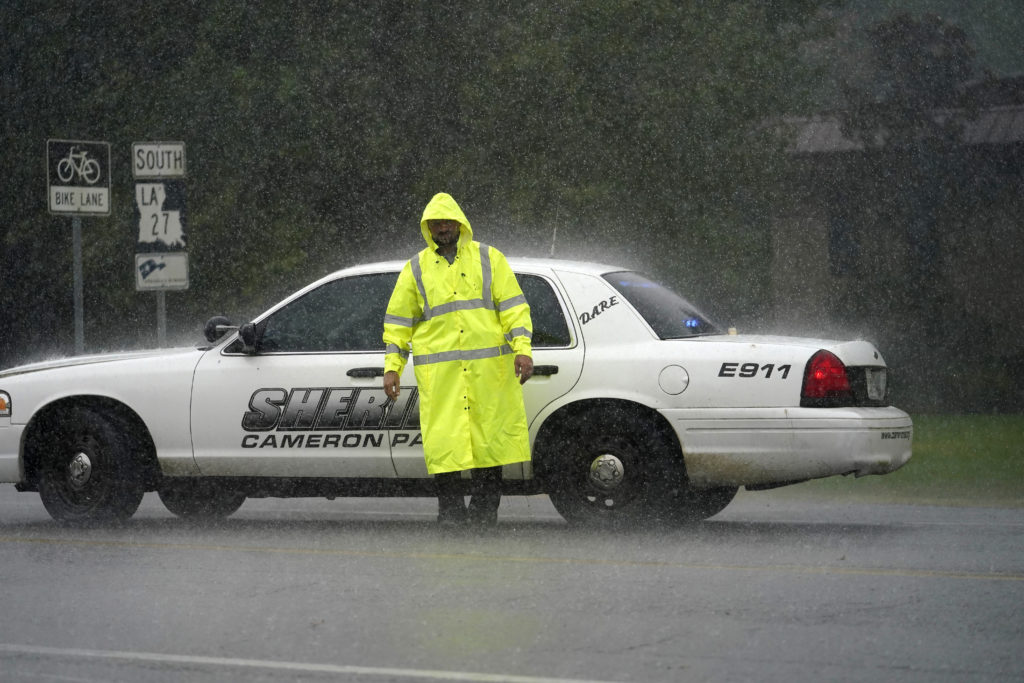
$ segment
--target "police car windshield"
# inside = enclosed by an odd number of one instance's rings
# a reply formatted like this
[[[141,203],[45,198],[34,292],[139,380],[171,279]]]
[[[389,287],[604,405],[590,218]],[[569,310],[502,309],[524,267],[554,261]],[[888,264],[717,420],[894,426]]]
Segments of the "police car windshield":
[[[624,271],[605,274],[604,277],[640,314],[661,339],[675,339],[722,333],[720,329],[710,321],[691,304],[674,292],[636,272]]]

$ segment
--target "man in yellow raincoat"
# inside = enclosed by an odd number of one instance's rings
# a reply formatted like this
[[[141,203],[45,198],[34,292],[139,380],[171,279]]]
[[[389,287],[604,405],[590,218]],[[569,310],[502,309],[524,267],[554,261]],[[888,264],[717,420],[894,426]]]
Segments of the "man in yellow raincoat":
[[[439,192],[426,206],[419,226],[427,246],[406,263],[399,276],[386,310],[383,339],[386,346],[384,389],[392,401],[400,395],[400,376],[411,351],[419,393],[420,419],[427,470],[435,477],[439,503],[438,521],[449,526],[466,522],[495,525],[500,498],[502,465],[530,460],[529,438],[521,385],[533,374],[530,308],[502,252],[473,240],[473,231],[461,208],[449,194]],[[471,501],[467,510],[460,488],[461,471],[472,470]]]

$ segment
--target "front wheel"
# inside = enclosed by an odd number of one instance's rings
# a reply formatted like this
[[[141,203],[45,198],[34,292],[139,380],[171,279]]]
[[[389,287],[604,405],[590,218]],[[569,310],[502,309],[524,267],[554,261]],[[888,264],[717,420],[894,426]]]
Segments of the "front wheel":
[[[157,493],[166,508],[176,516],[187,519],[204,520],[225,518],[236,512],[246,499],[245,494],[228,488],[213,481],[196,478],[184,478],[180,480],[166,480],[158,489]]]
[[[59,521],[122,520],[130,518],[138,508],[145,491],[141,468],[133,459],[129,440],[121,432],[116,421],[88,408],[73,408],[61,416],[51,425],[40,463],[39,493],[45,508],[52,517]]]

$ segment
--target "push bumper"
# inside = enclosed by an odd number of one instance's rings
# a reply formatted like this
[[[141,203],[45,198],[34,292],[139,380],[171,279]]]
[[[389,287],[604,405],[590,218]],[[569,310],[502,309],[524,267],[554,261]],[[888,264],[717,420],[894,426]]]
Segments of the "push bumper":
[[[0,425],[0,483],[17,483],[22,481],[23,473],[20,455],[20,447],[24,426],[25,425]]]

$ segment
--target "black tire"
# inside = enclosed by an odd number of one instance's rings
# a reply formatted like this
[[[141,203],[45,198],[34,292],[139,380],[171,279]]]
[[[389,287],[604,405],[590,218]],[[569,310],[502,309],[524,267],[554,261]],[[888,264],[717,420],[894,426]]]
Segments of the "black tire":
[[[666,425],[634,408],[603,407],[578,417],[546,453],[547,458],[541,469],[554,507],[569,523],[612,528],[645,526],[703,520],[721,511],[733,498],[736,488],[715,489],[707,491],[692,489],[687,481],[683,459],[676,440]]]
[[[175,515],[181,518],[196,520],[210,520],[227,518],[239,509],[246,499],[245,494],[228,488],[216,482],[198,478],[184,478],[177,480],[165,480],[158,489],[158,496],[168,510]]]
[[[130,439],[120,430],[118,421],[88,408],[75,407],[69,410],[48,426],[39,463],[39,493],[45,508],[54,519],[60,521],[117,521],[129,519],[138,508],[145,493],[143,469],[133,456]]]

